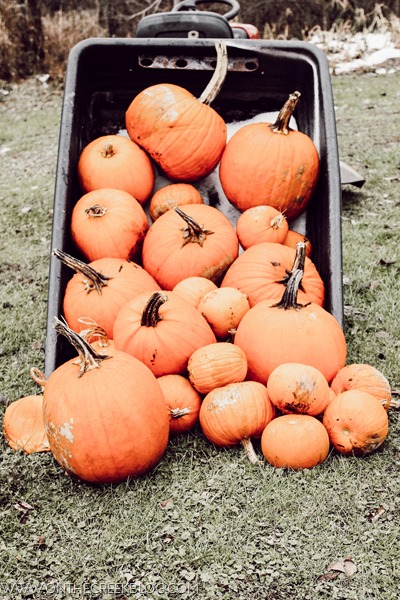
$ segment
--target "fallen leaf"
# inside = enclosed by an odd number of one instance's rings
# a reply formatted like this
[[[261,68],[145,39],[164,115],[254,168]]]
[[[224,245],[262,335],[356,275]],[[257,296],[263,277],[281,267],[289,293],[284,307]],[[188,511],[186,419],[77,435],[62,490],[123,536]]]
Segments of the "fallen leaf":
[[[340,574],[337,570],[336,572],[329,572],[319,576],[317,579],[317,581],[328,581],[336,579],[339,575]]]
[[[351,577],[353,575],[357,572],[357,568],[351,556],[348,556],[337,560],[333,562],[326,567],[326,571],[331,572],[333,571],[333,575],[337,577],[340,573],[344,573],[347,577]],[[320,578],[329,579],[333,579],[336,577],[325,577],[323,574]],[[329,576],[329,573],[324,574]]]
[[[374,522],[380,518],[386,511],[387,509],[383,506],[379,506],[368,514],[367,518],[369,522]]]

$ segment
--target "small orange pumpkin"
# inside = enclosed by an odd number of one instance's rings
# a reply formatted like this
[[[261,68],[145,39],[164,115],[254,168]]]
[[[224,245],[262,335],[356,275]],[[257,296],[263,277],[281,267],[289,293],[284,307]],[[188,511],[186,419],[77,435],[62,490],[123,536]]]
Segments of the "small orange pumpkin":
[[[323,413],[330,399],[330,389],[327,381],[321,372],[316,368],[312,366],[298,363],[283,363],[275,368],[271,373],[268,379],[268,391],[271,401],[281,412],[286,413],[308,414],[312,416],[316,416]]]
[[[233,383],[244,381],[247,373],[247,360],[245,354],[239,347],[227,342],[219,342],[200,347],[190,357],[187,366],[189,380],[196,390],[202,394],[206,394],[216,388]]]
[[[197,310],[185,300],[171,292],[159,291],[143,293],[125,304],[120,310],[115,321],[113,332],[113,337],[116,349],[126,352],[137,358],[147,365],[157,377],[174,373],[181,374],[185,372],[189,358],[196,349],[216,341],[215,337],[207,322]]]
[[[219,171],[221,184],[227,197],[233,205],[241,211],[260,204],[270,205],[283,212],[289,221],[301,214],[309,203],[317,182],[319,171],[319,156],[315,144],[309,136],[288,126],[301,94],[297,91],[290,95],[280,112],[274,124],[268,123],[253,123],[240,128],[228,142],[221,158]]]
[[[211,206],[203,204],[193,204],[178,207],[166,212],[153,223],[146,235],[143,246],[142,255],[143,266],[150,273],[163,289],[172,290],[180,280],[193,276],[201,276],[210,279],[218,285],[228,268],[238,255],[239,246],[234,227],[225,215],[217,209]]]
[[[199,413],[202,399],[200,395],[193,387],[187,378],[178,374],[171,374],[157,377],[157,379],[163,393],[169,411],[170,419],[170,431],[171,435],[175,435],[193,430],[199,420]]]
[[[73,208],[71,220],[71,236],[76,246],[89,261],[112,257],[128,259],[140,256],[142,246],[145,235],[149,227],[147,217],[140,203],[128,193],[122,190],[106,188],[99,188],[88,193],[81,197]]]
[[[119,135],[106,135],[95,139],[85,146],[79,157],[77,168],[80,185],[84,193],[100,188],[110,188],[124,190],[133,196],[140,204],[144,204],[151,194],[153,189],[155,178],[153,166],[149,157],[140,146],[125,136]]]
[[[351,389],[338,394],[328,405],[323,415],[323,423],[328,432],[332,444],[339,453],[346,455],[364,456],[371,453],[383,444],[388,434],[389,425],[387,412],[374,396],[358,389]]]
[[[343,367],[337,374],[331,383],[331,388],[337,394],[350,390],[356,389],[367,392],[377,398],[386,410],[390,408],[392,397],[391,387],[386,377],[377,369],[371,365],[359,363],[354,363]]]
[[[200,411],[200,424],[204,434],[209,441],[219,447],[229,447],[242,444],[250,461],[254,464],[260,463],[250,438],[259,438],[267,425],[275,416],[275,409],[269,398],[266,387],[257,382],[251,381],[234,383],[214,389],[204,398]]]
[[[203,297],[209,292],[218,289],[215,283],[209,279],[199,276],[192,276],[184,279],[178,282],[174,287],[172,291],[188,301],[196,308],[197,308]]]
[[[244,315],[250,308],[250,306],[247,295],[236,288],[230,287],[222,287],[209,292],[203,297],[198,306],[198,309],[208,322],[218,340],[226,340],[234,335],[238,325]]]
[[[330,445],[328,433],[323,424],[313,416],[302,414],[285,414],[277,417],[266,426],[261,437],[261,447],[263,455],[270,464],[279,468],[301,469],[312,468],[324,461],[328,457]]]
[[[283,243],[288,231],[288,223],[284,214],[272,206],[264,205],[249,208],[242,213],[237,220],[236,232],[243,250],[257,243],[268,242]]]
[[[154,221],[168,210],[172,209],[176,206],[180,206],[188,204],[204,204],[203,199],[200,193],[193,185],[186,183],[177,183],[167,185],[157,190],[153,195],[150,201],[149,208],[149,214],[153,221]]]

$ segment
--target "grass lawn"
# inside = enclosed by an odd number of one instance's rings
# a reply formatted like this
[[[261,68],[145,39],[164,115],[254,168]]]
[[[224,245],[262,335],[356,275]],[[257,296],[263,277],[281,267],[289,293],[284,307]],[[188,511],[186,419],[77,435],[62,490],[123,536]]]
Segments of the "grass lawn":
[[[295,472],[251,465],[240,448],[219,451],[206,441],[199,431],[171,440],[164,459],[150,475],[115,486],[93,487],[65,476],[50,454],[27,455],[14,452],[1,440],[0,471],[0,599],[15,600],[22,598],[116,598],[226,600],[332,600],[397,600],[400,596],[398,553],[400,530],[400,436],[399,410],[390,410],[390,434],[381,449],[366,458],[344,458],[332,452],[325,463],[311,470]],[[348,187],[343,194],[343,230],[345,325],[349,361],[374,364],[398,391],[400,384],[400,319],[400,260],[399,249],[400,201],[399,126],[400,72],[389,75],[350,75],[333,77],[340,157],[367,177],[362,190]],[[53,193],[62,94],[31,81],[9,88],[0,97],[0,232],[0,414],[13,399],[40,391],[29,375],[30,367],[44,368],[45,327]]]

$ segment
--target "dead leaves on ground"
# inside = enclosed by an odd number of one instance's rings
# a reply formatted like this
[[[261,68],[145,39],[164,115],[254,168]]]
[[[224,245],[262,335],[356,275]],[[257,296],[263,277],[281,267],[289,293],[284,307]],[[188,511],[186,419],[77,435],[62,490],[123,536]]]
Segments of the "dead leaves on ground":
[[[318,581],[330,581],[335,579],[343,574],[347,577],[351,577],[357,572],[357,568],[351,556],[346,556],[348,557],[341,558],[333,562],[326,567],[326,572],[318,577]]]

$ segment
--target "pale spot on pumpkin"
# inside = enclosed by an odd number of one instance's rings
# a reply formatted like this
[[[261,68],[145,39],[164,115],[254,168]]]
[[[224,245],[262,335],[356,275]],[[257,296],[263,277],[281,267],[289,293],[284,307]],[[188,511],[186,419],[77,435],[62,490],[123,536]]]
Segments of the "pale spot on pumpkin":
[[[60,435],[64,437],[72,444],[74,440],[73,431],[73,419],[71,418],[69,422],[66,422],[62,425],[60,425],[59,430]]]
[[[212,401],[208,405],[206,409],[210,411],[215,410],[215,413],[218,414],[223,411],[227,407],[236,404],[240,399],[240,394],[235,386],[230,389],[217,392],[214,393]]]

